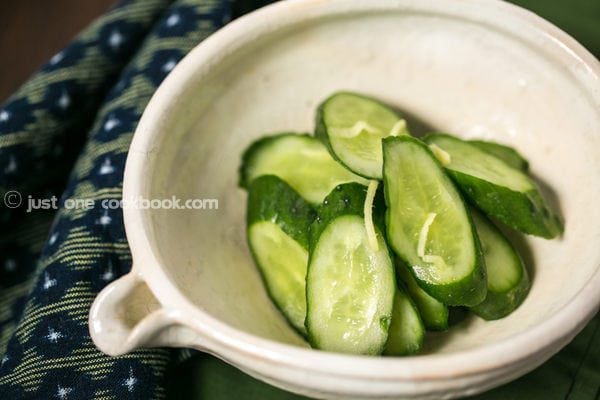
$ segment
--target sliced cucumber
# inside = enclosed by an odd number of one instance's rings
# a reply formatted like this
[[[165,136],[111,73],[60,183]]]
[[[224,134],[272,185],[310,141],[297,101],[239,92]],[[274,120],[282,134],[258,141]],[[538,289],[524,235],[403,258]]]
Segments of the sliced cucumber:
[[[425,332],[425,328],[415,304],[402,285],[398,285],[394,299],[391,323],[389,328],[388,337],[385,349],[384,354],[397,356],[415,354],[420,350],[423,342]]]
[[[517,151],[513,148],[499,143],[489,141],[477,140],[470,140],[469,143],[471,143],[483,150],[499,158],[512,167],[523,171],[527,171],[529,167],[528,161]]]
[[[389,243],[396,253],[407,263],[420,286],[431,296],[447,305],[458,305],[473,306],[484,300],[486,292],[485,270],[477,237],[464,203],[458,191],[428,146],[419,140],[409,136],[383,138],[383,174],[387,211],[386,218]]]
[[[307,305],[306,325],[311,346],[324,350],[357,354],[380,354],[383,350],[387,340],[396,286],[392,261],[380,227],[380,217],[374,216],[377,250],[373,249],[365,224],[363,209],[366,196],[366,187],[355,183],[338,186],[325,199],[311,228],[311,247],[306,283]],[[375,206],[375,214],[382,211]]]
[[[267,291],[274,302],[293,327],[306,336],[306,332],[304,324],[306,315],[306,300],[305,285],[308,257],[309,236],[308,231],[315,216],[314,208],[308,203],[284,181],[274,175],[264,175],[254,180],[250,186],[247,209],[248,242],[256,264],[261,272]]]
[[[487,281],[488,289],[486,298],[483,302],[471,308],[474,313],[487,320],[492,320],[504,317],[516,309],[523,301],[529,291],[530,283],[528,273],[520,257],[506,237],[484,216],[475,210],[470,211],[477,230],[484,256],[487,270]]]
[[[327,149],[317,138],[306,135],[300,135],[292,133],[284,133],[257,140],[245,151],[240,169],[240,186],[246,188],[259,176],[269,174],[278,176],[285,181],[303,197],[313,204],[319,204],[332,189],[341,183],[352,182],[360,182],[366,185],[368,181],[352,173],[342,166],[332,158]]]
[[[424,139],[427,143],[435,145],[450,155],[450,162],[443,165],[462,190],[466,197],[483,211],[511,227],[522,232],[546,238],[553,238],[559,236],[563,230],[562,224],[556,215],[551,212],[534,182],[523,172],[509,165],[498,158],[481,149],[476,145],[447,134],[436,133],[427,135]]]
[[[420,287],[411,273],[409,269],[403,261],[396,259],[396,271],[399,278],[405,285],[408,293],[413,300],[418,310],[424,325],[426,329],[430,330],[443,331],[448,329],[449,310],[447,306],[431,296]]]
[[[405,121],[391,108],[377,100],[360,94],[345,92],[338,92],[326,99],[318,108],[316,122],[316,136],[325,143],[333,156],[349,169],[359,175],[374,179],[382,179],[382,162],[381,139],[388,136],[395,136],[408,134]]]

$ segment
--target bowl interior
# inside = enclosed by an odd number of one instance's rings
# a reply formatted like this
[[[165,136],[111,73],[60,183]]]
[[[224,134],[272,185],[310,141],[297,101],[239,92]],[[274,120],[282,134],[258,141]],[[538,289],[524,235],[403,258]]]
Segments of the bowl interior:
[[[172,283],[198,308],[239,329],[277,341],[307,346],[284,322],[267,297],[248,250],[245,237],[245,192],[236,185],[241,152],[257,137],[282,131],[312,132],[316,105],[335,90],[354,90],[386,100],[408,116],[409,127],[416,135],[429,131],[445,131],[465,137],[491,139],[514,146],[529,159],[532,172],[566,222],[565,237],[551,241],[527,237],[520,246],[534,279],[531,292],[522,306],[507,318],[489,323],[471,316],[451,328],[450,332],[428,337],[426,352],[454,352],[517,335],[553,316],[576,296],[600,266],[597,244],[600,237],[600,208],[594,205],[600,196],[600,110],[597,94],[590,94],[589,76],[573,55],[537,29],[522,26],[522,20],[488,18],[490,11],[464,13],[459,5],[452,10],[404,8],[340,12],[332,16],[316,16],[303,22],[287,21],[279,26],[273,20],[252,40],[240,37],[238,43],[229,43],[231,52],[208,61],[203,53],[193,52],[172,79],[182,79],[189,74],[178,93],[170,93],[169,105],[157,119],[156,136],[147,169],[137,178],[145,181],[143,197],[153,199],[216,199],[218,208],[205,201],[203,210],[143,210],[146,228],[152,246]]]

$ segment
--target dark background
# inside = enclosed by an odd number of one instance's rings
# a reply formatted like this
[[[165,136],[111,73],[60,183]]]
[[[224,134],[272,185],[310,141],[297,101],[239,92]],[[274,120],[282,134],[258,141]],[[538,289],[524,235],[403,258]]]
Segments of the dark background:
[[[80,31],[97,16],[108,10],[113,5],[119,0],[0,0],[0,103],[4,102],[24,81],[40,67],[54,54],[60,50]]]

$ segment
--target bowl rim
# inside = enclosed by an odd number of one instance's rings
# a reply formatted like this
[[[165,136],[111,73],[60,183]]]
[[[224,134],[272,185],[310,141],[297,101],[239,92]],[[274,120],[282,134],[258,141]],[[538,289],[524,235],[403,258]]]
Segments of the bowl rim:
[[[573,338],[597,312],[600,307],[600,269],[596,271],[578,294],[552,317],[524,332],[494,343],[454,353],[420,355],[404,358],[359,356],[327,352],[294,346],[259,337],[230,326],[195,306],[176,286],[164,271],[146,230],[147,210],[123,209],[125,227],[134,262],[133,270],[142,275],[154,294],[168,311],[171,317],[208,338],[216,347],[209,350],[228,360],[234,360],[240,355],[267,360],[278,365],[309,369],[326,374],[384,380],[409,379],[413,381],[435,378],[453,378],[496,369],[500,366],[508,366],[543,352],[548,353],[546,359]],[[146,193],[146,185],[141,177],[149,171],[147,165],[160,132],[161,121],[173,106],[169,100],[185,90],[187,78],[194,75],[200,79],[222,60],[263,35],[295,26],[303,22],[360,12],[382,12],[388,10],[418,10],[464,18],[505,30],[531,41],[535,41],[565,64],[579,81],[584,81],[594,102],[600,105],[600,63],[582,46],[554,25],[532,13],[517,6],[497,0],[289,0],[270,5],[239,18],[205,40],[185,56],[159,87],[147,106],[134,135],[126,163],[123,186],[123,198],[131,198]],[[513,25],[523,29],[515,32]],[[546,334],[554,331],[554,336]],[[447,369],[450,362],[452,370]]]

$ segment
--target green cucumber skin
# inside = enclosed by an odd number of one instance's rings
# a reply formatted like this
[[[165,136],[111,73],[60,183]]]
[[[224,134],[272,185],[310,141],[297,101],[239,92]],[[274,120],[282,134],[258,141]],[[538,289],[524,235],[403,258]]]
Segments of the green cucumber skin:
[[[508,292],[500,293],[489,291],[484,302],[470,308],[473,313],[486,320],[495,320],[503,318],[512,313],[522,303],[529,292],[530,285],[528,277],[519,282],[519,285]]]
[[[310,231],[310,244],[309,249],[313,247],[323,230],[334,219],[342,215],[348,214],[357,215],[364,218],[364,203],[367,191],[367,187],[359,183],[353,182],[339,185],[326,197],[322,204],[317,207],[317,216],[311,226]],[[385,216],[384,212],[385,208],[385,202],[382,189],[380,185],[375,196],[373,204],[373,223],[382,233],[385,232]]]
[[[443,285],[435,285],[418,278],[411,267],[411,273],[420,287],[432,297],[446,305],[455,306],[473,306],[480,303],[484,300],[487,291],[485,266],[479,240],[469,213],[464,211],[468,219],[473,239],[475,252],[470,274],[459,281]],[[397,137],[390,137],[383,139],[384,169],[384,189],[385,201],[388,207],[386,211],[386,222],[388,241],[391,247],[399,258],[408,265],[412,267],[412,262],[402,253],[394,242],[391,226],[395,223],[393,219],[393,207],[402,203],[395,199],[391,199],[389,189],[391,183],[385,173],[386,157],[386,147],[391,146],[395,143],[407,142],[417,145],[430,156],[433,164],[443,172],[443,167],[427,145],[419,139],[409,136],[401,136]],[[449,176],[444,184],[453,190],[457,190]],[[442,176],[447,177],[444,172]],[[466,207],[464,201],[462,206]]]
[[[394,356],[403,356],[415,354],[419,352],[422,346],[425,334],[425,327],[418,308],[405,287],[400,283],[398,283],[395,295],[391,321],[389,329],[388,338],[383,354]],[[398,310],[403,305],[411,315],[408,316],[399,314],[402,310]],[[412,319],[412,321],[407,321],[407,318]]]
[[[508,315],[518,308],[525,299],[530,289],[530,283],[529,275],[521,258],[510,242],[496,226],[486,217],[477,211],[471,210],[476,225],[476,229],[482,224],[486,224],[493,233],[493,238],[481,233],[479,236],[484,248],[497,245],[497,241],[501,240],[505,246],[512,250],[512,255],[511,260],[506,260],[518,266],[520,274],[517,284],[505,291],[495,291],[488,286],[487,296],[483,302],[470,308],[475,314],[486,320],[494,320],[502,318]],[[491,259],[487,264],[489,268],[492,268]]]
[[[305,200],[290,186],[286,182],[274,175],[264,175],[254,179],[248,191],[247,210],[247,227],[258,221],[269,221],[275,223],[289,236],[305,248],[309,249],[309,228],[316,217],[316,211],[311,204]]]
[[[424,325],[426,329],[436,331],[444,331],[448,329],[449,323],[449,310],[447,306],[439,301],[432,297],[418,285],[409,268],[403,261],[396,259],[396,270],[398,278],[404,285],[408,293],[414,302],[418,310]]]
[[[352,170],[338,157],[331,144],[328,135],[324,118],[323,107],[327,100],[326,100],[318,107],[315,120],[315,137],[321,141],[326,147],[332,157],[341,165],[345,168],[354,173],[364,178],[371,179]]]
[[[319,139],[327,148],[329,152],[335,160],[347,169],[357,175],[367,179],[373,179],[370,177],[353,170],[346,165],[345,162],[338,157],[331,144],[329,139],[325,121],[324,120],[324,114],[323,110],[328,101],[335,96],[342,94],[348,94],[360,98],[367,99],[384,107],[395,113],[398,117],[399,120],[401,117],[398,113],[390,108],[390,106],[384,103],[379,100],[366,95],[353,92],[341,92],[337,92],[326,99],[321,103],[317,109],[315,124],[315,137]]]
[[[551,212],[533,181],[529,178],[534,189],[523,192],[515,191],[511,189],[471,175],[452,169],[451,164],[445,168],[467,199],[482,211],[518,231],[548,239],[554,238],[562,234],[564,228],[558,217]],[[436,138],[450,139],[468,146],[477,146],[449,134],[439,133],[425,135],[423,140],[429,144],[436,143]],[[441,147],[448,152],[448,148]],[[507,169],[511,167],[507,163]]]
[[[525,172],[529,170],[529,163],[520,153],[513,148],[499,143],[481,140],[469,140],[468,142],[472,144],[502,160],[507,164],[515,168]]]
[[[276,224],[286,234],[308,252],[309,242],[309,228],[316,216],[316,210],[307,202],[292,188],[284,181],[273,175],[264,175],[258,177],[253,181],[248,190],[247,211],[247,239],[253,259],[259,271],[268,295],[273,302],[282,313],[292,328],[305,337],[307,333],[304,326],[296,326],[291,316],[287,315],[271,290],[267,273],[264,269],[269,267],[259,264],[259,256],[255,253],[249,233],[252,226],[256,223],[266,221]],[[305,287],[297,288],[305,292]]]
[[[520,232],[549,239],[558,237],[563,231],[563,226],[561,222],[547,207],[540,193],[536,190],[521,193],[466,174],[448,169],[448,173],[452,177],[468,199],[481,210],[514,229]]]
[[[352,182],[339,185],[329,194],[317,209],[317,215],[310,228],[310,239],[307,278],[307,316],[305,322],[308,342],[315,348],[321,347],[319,341],[311,331],[311,315],[310,286],[313,258],[313,254],[319,243],[319,239],[328,226],[340,217],[353,216],[364,218],[364,204],[368,187],[358,183]],[[373,221],[377,235],[381,235],[382,243],[386,243],[383,229],[384,217],[383,211],[385,207],[382,191],[378,190],[374,199],[373,208]],[[390,322],[394,297],[393,291],[389,296],[389,314],[382,318]],[[396,283],[391,255],[389,253],[390,263],[389,273],[395,289]],[[385,347],[385,341],[380,344],[380,348],[372,349],[368,354],[381,354]],[[389,322],[385,329],[389,331]]]

